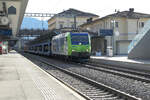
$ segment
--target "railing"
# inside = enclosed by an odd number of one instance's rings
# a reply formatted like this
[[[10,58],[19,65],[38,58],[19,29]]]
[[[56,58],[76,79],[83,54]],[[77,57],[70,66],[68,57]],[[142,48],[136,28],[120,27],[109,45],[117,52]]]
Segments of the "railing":
[[[147,22],[144,27],[139,33],[140,34],[137,34],[130,44],[128,48],[128,53],[132,52],[131,51],[139,42],[150,29],[150,20],[148,21]]]

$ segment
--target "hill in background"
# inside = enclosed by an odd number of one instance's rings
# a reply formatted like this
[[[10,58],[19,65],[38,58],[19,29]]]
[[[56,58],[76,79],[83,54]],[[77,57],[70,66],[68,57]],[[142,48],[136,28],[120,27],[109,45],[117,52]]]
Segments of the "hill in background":
[[[43,21],[43,27],[42,24],[42,20],[39,20],[35,18],[25,17],[24,17],[21,27],[21,29],[43,29],[47,30],[48,29],[48,25],[47,21]]]

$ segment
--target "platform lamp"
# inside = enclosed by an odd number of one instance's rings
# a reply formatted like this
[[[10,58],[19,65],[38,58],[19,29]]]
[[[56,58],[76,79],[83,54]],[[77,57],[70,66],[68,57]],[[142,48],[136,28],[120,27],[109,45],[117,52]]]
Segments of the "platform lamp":
[[[112,16],[112,20],[111,21],[113,33],[111,39],[111,43],[113,44],[111,44],[113,52],[112,52],[114,56],[114,36],[119,36],[119,32],[115,33],[117,32],[114,32],[115,27],[116,23],[115,18],[116,16],[116,11],[118,14],[119,10],[115,9],[115,14],[113,15]]]

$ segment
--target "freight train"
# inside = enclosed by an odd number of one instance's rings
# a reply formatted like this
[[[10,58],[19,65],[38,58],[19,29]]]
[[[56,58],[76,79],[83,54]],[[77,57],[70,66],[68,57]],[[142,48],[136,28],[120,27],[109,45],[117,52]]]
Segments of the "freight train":
[[[73,58],[82,58],[86,59],[90,58],[91,50],[91,44],[90,35],[86,32],[65,32],[67,33],[62,33],[58,35],[52,37],[52,39],[48,39],[47,41],[38,43],[35,43],[29,46],[27,46],[25,51],[31,53],[37,54],[40,55],[53,56],[57,56],[61,57],[60,56],[68,59]]]

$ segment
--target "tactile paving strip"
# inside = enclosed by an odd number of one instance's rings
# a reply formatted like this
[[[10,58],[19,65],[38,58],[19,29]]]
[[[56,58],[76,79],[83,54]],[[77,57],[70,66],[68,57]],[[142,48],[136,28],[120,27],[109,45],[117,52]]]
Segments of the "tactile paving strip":
[[[38,75],[37,72],[33,70],[29,69],[31,68],[29,66],[27,70],[30,76],[34,82],[36,86],[41,92],[45,99],[46,100],[59,100],[61,99],[57,96],[56,95],[55,91],[51,88],[50,88],[46,82],[43,80],[45,79],[40,76],[39,77],[39,73]]]

